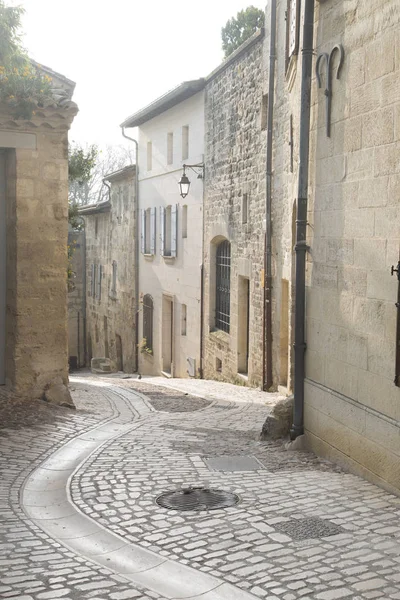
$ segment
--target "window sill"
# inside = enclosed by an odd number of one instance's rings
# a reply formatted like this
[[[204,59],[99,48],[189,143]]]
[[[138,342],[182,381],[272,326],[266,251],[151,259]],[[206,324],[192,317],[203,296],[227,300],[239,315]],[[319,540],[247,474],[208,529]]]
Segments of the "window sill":
[[[226,344],[226,345],[230,345],[230,334],[227,333],[221,330],[214,330],[209,332],[210,339],[213,341]]]
[[[143,257],[148,260],[149,259],[153,259],[155,255],[154,254],[142,253]]]
[[[111,300],[115,300],[116,301],[118,299],[116,294],[111,293],[110,292],[109,297]]]
[[[175,261],[176,257],[177,256],[162,255],[163,258],[168,262],[170,262]]]
[[[153,362],[154,356],[154,354],[152,353],[145,352],[141,352],[141,355],[145,358]]]

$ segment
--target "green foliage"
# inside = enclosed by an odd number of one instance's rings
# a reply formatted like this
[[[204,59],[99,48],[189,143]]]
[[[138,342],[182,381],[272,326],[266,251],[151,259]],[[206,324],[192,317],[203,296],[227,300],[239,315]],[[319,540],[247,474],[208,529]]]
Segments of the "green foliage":
[[[80,231],[83,229],[83,225],[82,218],[79,216],[78,211],[78,205],[76,204],[69,203],[68,212],[68,220],[71,227],[74,231]]]
[[[68,151],[69,183],[76,182],[81,185],[89,181],[98,157],[98,149],[96,145],[92,145],[85,149],[81,146],[77,144],[70,146]]]
[[[52,98],[51,83],[51,78],[42,74],[38,68],[30,62],[21,44],[20,30],[21,26],[21,16],[24,12],[21,7],[6,6],[4,0],[0,0],[0,101],[7,103],[11,108],[16,118],[30,119],[36,108],[45,106],[47,101]]]
[[[226,59],[231,54],[243,43],[248,39],[259,29],[264,26],[264,18],[265,16],[263,11],[253,6],[250,6],[245,9],[238,12],[236,18],[232,17],[221,30],[222,44],[223,51]]]

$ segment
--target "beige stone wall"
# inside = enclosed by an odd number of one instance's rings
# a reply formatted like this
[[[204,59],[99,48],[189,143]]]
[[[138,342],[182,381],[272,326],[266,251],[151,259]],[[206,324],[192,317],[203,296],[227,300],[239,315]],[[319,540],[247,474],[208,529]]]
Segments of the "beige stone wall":
[[[68,182],[67,145],[67,127],[76,111],[71,116],[65,114],[61,127],[56,115],[47,119],[43,114],[37,117],[35,129],[29,124],[20,123],[15,135],[16,126],[9,117],[10,132],[0,128],[0,140],[5,139],[3,134],[7,134],[7,144],[14,144],[17,148],[6,148],[7,166],[7,302],[6,325],[6,385],[19,395],[30,397],[40,397],[47,386],[58,377],[68,382],[67,339],[67,303],[66,299]],[[21,143],[20,133],[26,133],[29,144]],[[5,115],[0,113],[0,122],[5,120]],[[46,127],[41,123],[46,120]]]
[[[76,367],[84,367],[86,363],[85,351],[86,347],[85,340],[85,331],[86,327],[85,318],[86,313],[85,306],[86,299],[85,294],[85,231],[78,232],[69,231],[68,236],[68,245],[73,248],[73,254],[70,262],[73,275],[69,282],[68,297],[68,351],[70,370],[76,362]]]
[[[135,356],[135,245],[136,217],[134,168],[119,178],[113,179],[111,186],[111,207],[107,212],[95,211],[91,214],[84,215],[86,226],[86,297],[87,343],[88,361],[93,357],[106,357],[111,359],[113,370],[121,368],[126,372],[136,371]],[[112,293],[112,265],[115,260],[117,266],[116,293]],[[92,264],[96,269],[96,278],[95,295],[91,290]],[[102,268],[101,294],[99,299],[98,276],[100,264]],[[122,366],[118,356],[119,336],[122,348]]]
[[[397,279],[390,274],[390,266],[398,262],[400,236],[399,171],[400,59],[400,14],[397,0],[339,1],[327,0],[317,6],[315,32],[317,53],[330,52],[335,44],[342,43],[345,53],[345,60],[339,81],[333,77],[332,130],[330,139],[325,134],[325,96],[313,81],[313,98],[310,171],[309,242],[311,247],[307,271],[306,429],[313,447],[325,454],[347,463],[370,478],[400,489],[400,391],[393,383],[395,372]]]
[[[261,34],[256,41],[215,73],[207,82],[205,93],[205,164],[206,168],[204,204],[204,377],[258,386],[262,384],[262,350],[263,304],[262,272],[264,264],[264,237],[263,222],[265,211],[265,134],[261,127],[261,110],[263,90],[262,61],[263,42]],[[215,331],[215,244],[226,238],[231,244],[230,332]],[[241,287],[247,278],[250,286],[249,349],[248,380],[237,373],[240,369],[239,356],[242,342],[240,334],[247,326],[240,321],[245,299]],[[243,194],[247,194],[248,210],[247,223],[242,223]]]

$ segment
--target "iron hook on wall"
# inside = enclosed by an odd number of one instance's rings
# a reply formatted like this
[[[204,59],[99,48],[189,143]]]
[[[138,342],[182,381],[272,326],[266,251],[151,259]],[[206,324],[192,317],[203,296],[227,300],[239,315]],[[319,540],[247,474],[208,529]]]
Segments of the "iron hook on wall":
[[[340,44],[336,44],[329,54],[326,52],[319,54],[316,63],[316,75],[318,83],[318,87],[321,88],[322,84],[321,73],[322,69],[320,64],[325,63],[326,72],[325,73],[325,89],[324,93],[326,98],[326,133],[327,137],[330,137],[331,129],[331,115],[332,93],[332,70],[333,58],[337,50],[339,53],[339,63],[336,70],[336,79],[339,79],[344,60],[344,47]]]

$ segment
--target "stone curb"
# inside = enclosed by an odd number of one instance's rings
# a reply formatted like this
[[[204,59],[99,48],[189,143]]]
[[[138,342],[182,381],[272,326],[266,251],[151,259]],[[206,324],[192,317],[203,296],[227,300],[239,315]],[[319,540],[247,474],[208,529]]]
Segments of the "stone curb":
[[[89,560],[108,568],[132,582],[145,587],[173,600],[189,598],[193,600],[255,600],[255,596],[226,583],[215,577],[199,571],[134,544],[128,543],[121,537],[111,532],[85,515],[72,503],[69,491],[70,482],[74,474],[91,455],[97,449],[104,444],[125,434],[141,425],[137,421],[139,416],[140,421],[153,410],[144,395],[137,392],[110,388],[121,403],[120,414],[76,437],[47,458],[26,478],[21,494],[21,504],[27,516],[40,528],[54,539]],[[117,421],[127,417],[130,410],[130,422],[121,424]],[[97,386],[93,381],[79,380],[86,385]],[[132,415],[136,422],[132,424]]]

